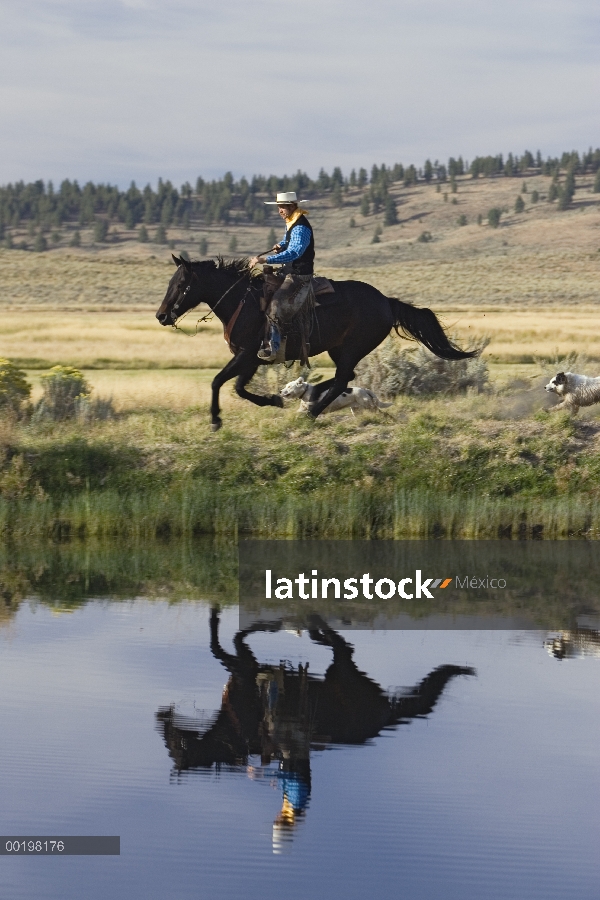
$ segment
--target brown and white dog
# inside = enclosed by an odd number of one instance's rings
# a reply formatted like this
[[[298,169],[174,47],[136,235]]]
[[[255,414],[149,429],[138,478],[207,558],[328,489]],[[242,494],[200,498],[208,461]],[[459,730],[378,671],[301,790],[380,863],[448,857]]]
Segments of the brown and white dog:
[[[325,408],[324,412],[326,413],[348,408],[354,413],[354,409],[380,410],[390,407],[393,403],[382,403],[370,389],[360,387],[348,388]],[[312,404],[318,400],[323,388],[318,384],[310,384],[301,377],[289,383],[280,391],[282,397],[286,399],[301,399],[300,410],[309,410]]]
[[[556,411],[565,409],[576,415],[580,407],[587,406],[600,402],[600,377],[593,378],[568,372],[558,372],[545,387],[546,391],[555,393],[563,400],[548,411]]]

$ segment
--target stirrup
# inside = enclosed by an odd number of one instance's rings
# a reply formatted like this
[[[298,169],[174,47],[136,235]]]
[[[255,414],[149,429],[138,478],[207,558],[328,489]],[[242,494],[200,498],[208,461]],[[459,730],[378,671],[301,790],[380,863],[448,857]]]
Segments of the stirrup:
[[[277,352],[273,350],[271,343],[269,342],[268,346],[260,348],[257,354],[258,358],[264,361],[270,362],[276,360]]]

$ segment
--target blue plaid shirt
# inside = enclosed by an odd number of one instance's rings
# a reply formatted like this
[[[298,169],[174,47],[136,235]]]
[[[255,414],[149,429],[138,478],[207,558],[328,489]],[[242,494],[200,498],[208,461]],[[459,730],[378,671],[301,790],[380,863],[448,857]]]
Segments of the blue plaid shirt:
[[[292,231],[289,241],[284,238],[280,243],[281,250],[279,253],[267,256],[266,261],[269,264],[282,264],[291,262],[299,258],[305,252],[309,245],[311,234],[310,230],[304,225],[297,225]]]

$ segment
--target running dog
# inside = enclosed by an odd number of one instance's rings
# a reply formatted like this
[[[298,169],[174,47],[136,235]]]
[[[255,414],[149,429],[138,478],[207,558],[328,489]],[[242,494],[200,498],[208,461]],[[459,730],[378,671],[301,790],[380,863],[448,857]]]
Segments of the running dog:
[[[324,412],[332,412],[349,407],[354,415],[354,409],[380,410],[392,406],[392,403],[382,403],[370,389],[360,387],[348,388],[348,389],[335,399],[325,408]],[[283,399],[300,399],[300,410],[309,411],[312,405],[316,402],[323,391],[322,385],[307,383],[302,376],[294,381],[288,383],[280,392]]]
[[[600,401],[600,377],[593,378],[568,372],[558,372],[545,387],[546,392],[556,393],[562,401],[550,409],[551,412],[565,409],[574,414],[578,413],[580,407],[592,405]]]

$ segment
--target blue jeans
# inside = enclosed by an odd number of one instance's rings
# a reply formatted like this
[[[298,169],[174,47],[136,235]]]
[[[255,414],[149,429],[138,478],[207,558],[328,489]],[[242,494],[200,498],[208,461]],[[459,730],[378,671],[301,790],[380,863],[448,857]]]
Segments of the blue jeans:
[[[277,326],[270,322],[270,328],[269,341],[271,346],[272,352],[276,352],[279,350],[281,342],[281,336]]]

